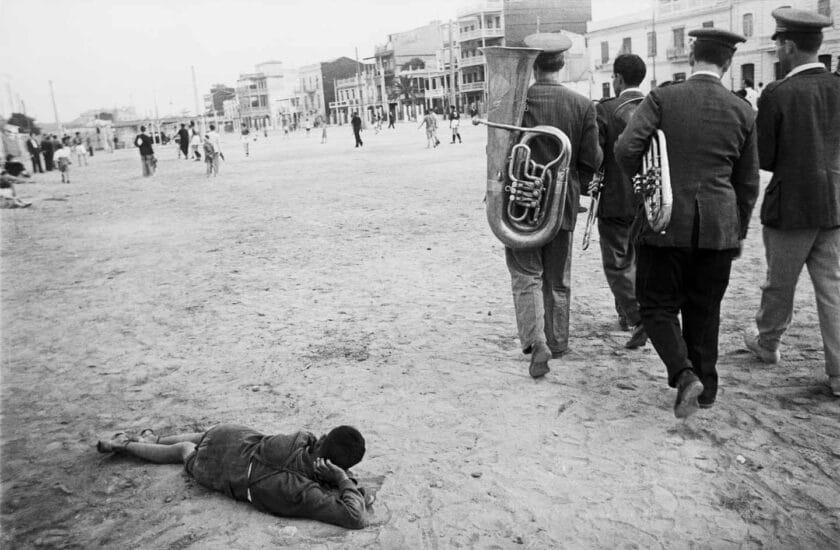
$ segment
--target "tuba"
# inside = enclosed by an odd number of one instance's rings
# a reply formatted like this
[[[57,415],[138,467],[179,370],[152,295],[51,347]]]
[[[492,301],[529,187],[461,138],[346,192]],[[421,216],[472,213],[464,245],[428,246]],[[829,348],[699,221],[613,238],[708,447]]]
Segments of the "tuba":
[[[641,197],[649,226],[655,232],[664,234],[670,222],[673,201],[666,141],[665,136],[662,130],[657,129],[642,160],[642,171],[633,177],[633,188],[635,193]]]
[[[487,120],[473,119],[472,123],[488,125],[486,213],[491,230],[505,246],[515,249],[541,247],[555,237],[560,228],[561,216],[568,185],[568,172],[571,155],[571,144],[565,133],[552,126],[521,127],[534,61],[541,50],[528,48],[493,47],[482,48],[487,63],[488,103]],[[559,154],[543,165],[532,159],[531,142],[536,139],[555,140]]]

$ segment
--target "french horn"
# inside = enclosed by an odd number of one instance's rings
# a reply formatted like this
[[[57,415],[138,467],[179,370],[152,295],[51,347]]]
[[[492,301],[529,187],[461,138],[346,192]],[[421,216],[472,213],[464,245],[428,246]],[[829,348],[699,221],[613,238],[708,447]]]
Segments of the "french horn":
[[[657,129],[642,160],[642,167],[641,172],[633,177],[633,190],[642,200],[648,223],[653,232],[665,233],[671,218],[673,199],[665,134],[661,130]]]
[[[521,121],[525,111],[527,91],[530,84],[534,61],[541,50],[529,48],[513,48],[493,46],[482,49],[487,65],[488,97],[487,120],[473,119],[473,124],[485,124],[488,128],[486,198],[486,215],[492,232],[507,247],[516,249],[541,247],[551,241],[560,229],[561,216],[567,192],[571,145],[565,133],[552,126],[521,127]],[[559,152],[556,157],[542,164],[533,159],[531,144],[535,139],[546,139],[554,141]]]

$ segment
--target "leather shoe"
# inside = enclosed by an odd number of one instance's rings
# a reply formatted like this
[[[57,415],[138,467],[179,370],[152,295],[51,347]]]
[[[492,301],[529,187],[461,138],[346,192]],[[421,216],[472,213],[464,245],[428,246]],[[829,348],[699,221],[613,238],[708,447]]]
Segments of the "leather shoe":
[[[631,336],[629,340],[625,343],[625,348],[630,349],[636,349],[644,346],[647,342],[648,338],[646,332],[642,323],[638,323],[634,328]]]
[[[837,397],[840,397],[840,376],[829,376],[829,384],[832,394]]]
[[[699,406],[697,398],[704,391],[704,387],[697,376],[690,369],[686,369],[680,374],[677,384],[678,394],[674,406],[674,413],[677,418],[685,418],[696,412]]]
[[[529,373],[532,378],[536,379],[545,376],[550,370],[547,362],[552,358],[552,354],[545,342],[538,342],[532,346],[531,358],[529,368]]]
[[[754,333],[744,333],[744,342],[747,348],[752,352],[763,362],[770,364],[775,364],[779,363],[781,358],[779,350],[771,350],[761,346],[758,339],[758,335]]]
[[[702,409],[708,409],[712,408],[715,402],[715,398],[711,398],[705,397],[701,394],[697,399],[699,408]]]

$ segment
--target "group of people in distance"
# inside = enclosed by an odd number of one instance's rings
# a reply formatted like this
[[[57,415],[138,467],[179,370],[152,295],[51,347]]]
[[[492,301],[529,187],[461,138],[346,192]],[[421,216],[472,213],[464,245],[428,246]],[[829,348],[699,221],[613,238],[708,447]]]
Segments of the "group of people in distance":
[[[617,97],[597,104],[561,85],[559,76],[570,40],[558,32],[527,36],[526,45],[541,49],[534,66],[535,82],[529,89],[523,126],[551,125],[565,132],[572,146],[569,185],[559,234],[542,248],[506,249],[506,260],[511,276],[517,327],[523,352],[530,355],[529,375],[537,379],[549,373],[548,361],[569,351],[569,313],[572,239],[580,192],[590,190],[586,184],[603,165],[605,176],[599,221],[604,266],[620,320],[633,333],[627,347],[639,347],[649,337],[667,370],[667,383],[677,390],[673,411],[678,419],[715,404],[718,389],[717,360],[721,301],[728,285],[732,262],[740,255],[759,190],[759,167],[774,173],[760,208],[768,270],[756,319],[757,333],[746,334],[745,345],[767,364],[780,361],[780,340],[791,321],[795,285],[804,264],[814,282],[830,390],[840,397],[840,75],[829,73],[817,59],[823,29],[832,21],[814,12],[781,7],[774,11],[776,52],[788,76],[765,87],[756,112],[720,83],[743,36],[711,27],[690,31],[692,76],[682,83],[656,88],[645,96],[639,89],[647,68],[638,56],[622,55],[615,60],[613,83]],[[123,434],[98,444],[98,451],[130,455],[158,463],[184,463],[187,472],[203,485],[277,515],[312,518],[355,529],[365,526],[364,510],[373,502],[347,471],[364,457],[365,441],[356,429],[344,425],[319,438],[305,431],[268,437],[246,427],[223,424],[201,434],[160,437],[148,432],[133,436]],[[666,135],[673,195],[672,220],[664,233],[652,231],[632,194],[631,176],[638,172],[652,135],[659,129]],[[533,160],[545,164],[548,151],[534,146]],[[361,122],[354,113],[353,126],[357,141]]]
[[[707,28],[690,31],[692,76],[684,82],[657,87],[646,96],[638,89],[647,71],[643,60],[636,55],[621,55],[615,60],[613,82],[617,97],[592,106],[591,101],[561,86],[557,75],[571,41],[559,34],[536,34],[525,39],[526,45],[544,50],[535,61],[535,84],[529,89],[524,126],[547,124],[565,131],[572,144],[570,181],[563,221],[558,237],[540,249],[505,250],[511,276],[518,329],[523,352],[531,355],[529,372],[535,379],[549,373],[548,361],[568,352],[571,245],[579,187],[602,166],[605,174],[598,215],[603,264],[621,325],[634,331],[626,347],[639,347],[649,338],[667,369],[669,385],[677,389],[674,412],[679,419],[715,404],[718,391],[717,359],[721,301],[728,285],[733,260],[739,257],[759,191],[759,167],[774,173],[760,209],[768,272],[756,318],[757,329],[744,335],[745,346],[765,363],[779,363],[781,337],[791,323],[796,282],[805,264],[814,284],[830,392],[840,397],[840,75],[832,73],[817,59],[824,29],[832,20],[815,12],[786,8],[774,10],[776,53],[788,76],[765,87],[756,110],[721,84],[736,48],[745,38],[729,31]],[[671,223],[664,232],[653,232],[633,193],[632,176],[640,171],[642,159],[657,129],[665,133],[673,198]],[[541,164],[549,160],[537,149],[533,159]]]
[[[214,124],[209,124],[209,130],[205,135],[203,141],[199,141],[203,150],[206,167],[206,177],[218,176],[220,160],[224,158],[220,142],[220,136],[217,131]],[[146,126],[140,126],[140,133],[135,137],[134,144],[139,150],[143,177],[148,177],[154,175],[157,165],[157,160],[154,153],[153,139],[147,132]],[[201,161],[197,143],[194,147],[192,142],[198,140],[199,133],[194,129],[190,131],[186,129],[185,124],[182,124],[176,135],[176,142],[178,146],[179,158],[182,154],[185,159],[189,159],[187,146],[192,146],[196,161]]]

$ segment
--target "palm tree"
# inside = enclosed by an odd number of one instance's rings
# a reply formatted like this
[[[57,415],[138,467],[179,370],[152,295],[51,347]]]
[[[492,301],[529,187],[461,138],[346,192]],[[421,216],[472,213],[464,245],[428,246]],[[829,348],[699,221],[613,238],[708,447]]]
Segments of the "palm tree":
[[[416,96],[419,91],[414,83],[413,79],[405,75],[399,75],[393,85],[392,94],[392,99],[402,98],[404,104],[411,107],[411,116],[415,116],[414,107]]]

